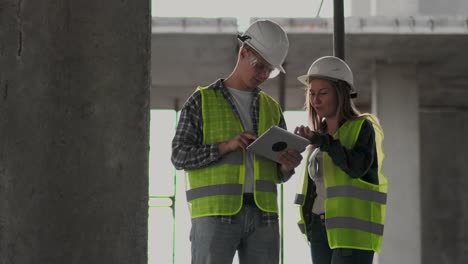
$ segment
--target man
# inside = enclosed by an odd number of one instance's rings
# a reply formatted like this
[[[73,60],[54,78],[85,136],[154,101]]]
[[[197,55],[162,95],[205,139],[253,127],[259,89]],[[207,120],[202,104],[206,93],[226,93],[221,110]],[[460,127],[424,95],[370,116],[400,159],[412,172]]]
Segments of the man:
[[[259,20],[249,26],[245,33],[237,38],[242,42],[235,68],[226,79],[219,79],[207,87],[199,87],[186,102],[182,110],[175,136],[172,143],[172,162],[177,169],[184,169],[187,173],[187,197],[192,219],[190,239],[192,243],[192,264],[210,264],[231,263],[237,250],[240,264],[279,263],[279,235],[277,197],[277,184],[287,181],[301,161],[302,157],[298,151],[289,150],[279,153],[279,163],[264,159],[246,151],[246,147],[269,128],[274,125],[286,128],[281,109],[277,102],[257,87],[269,78],[275,77],[280,71],[285,72],[281,65],[286,57],[289,46],[287,35],[279,25],[269,20]]]

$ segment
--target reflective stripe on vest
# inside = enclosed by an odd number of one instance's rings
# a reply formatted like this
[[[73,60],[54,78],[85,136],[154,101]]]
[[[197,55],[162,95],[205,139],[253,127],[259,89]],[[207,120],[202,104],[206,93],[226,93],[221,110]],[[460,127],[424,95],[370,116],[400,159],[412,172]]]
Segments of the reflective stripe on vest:
[[[341,228],[356,229],[367,232],[379,235],[383,235],[384,225],[350,217],[336,217],[332,218],[329,218],[325,220],[326,228],[328,229]]]
[[[305,195],[301,194],[297,194],[295,195],[294,204],[300,205],[304,205],[303,204],[305,200]]]
[[[299,189],[295,195],[294,204],[299,205],[299,220],[297,223],[300,230],[303,235],[306,235],[307,230],[306,229],[304,214],[303,206],[304,206],[306,199],[306,195],[308,187],[308,180],[309,178],[307,174],[308,162],[312,152],[313,152],[313,148],[308,148],[306,152],[306,156],[304,157],[303,161],[305,161],[305,166],[303,166],[304,174],[303,172],[302,182],[300,181],[298,187]],[[307,241],[307,236],[306,239]]]
[[[224,155],[216,164],[220,165],[223,164],[235,164],[239,165],[243,163],[243,153],[238,151],[234,151],[236,152],[231,152]]]
[[[187,201],[190,201],[199,198],[208,196],[225,195],[237,195],[242,194],[242,184],[219,184],[217,185],[210,185],[192,189],[186,191],[186,195]],[[256,180],[256,191],[266,192],[277,193],[276,184],[272,182],[268,181],[260,180]]]
[[[220,184],[218,185],[213,185],[196,188],[186,191],[187,202],[188,201],[189,201],[203,197],[211,196],[224,195],[238,195],[242,194],[242,184]]]
[[[209,166],[192,170],[187,170],[187,185],[186,196],[189,203],[192,218],[213,215],[234,215],[241,209],[243,188],[245,177],[245,152],[237,151],[224,155],[217,161]],[[203,129],[203,144],[214,144],[231,139],[244,131],[239,117],[233,112],[232,107],[219,90],[200,87],[196,89],[201,93]],[[276,163],[268,160],[254,158],[254,196],[257,206],[265,212],[277,212],[277,194],[276,184],[278,180]],[[279,124],[281,114],[279,106],[273,99],[260,91],[259,96],[259,117],[258,130],[259,136],[272,126]]]
[[[301,233],[304,234],[305,234],[306,230],[305,225],[304,223],[298,223],[298,227],[299,227]]]
[[[336,186],[327,188],[327,198],[340,197],[351,197],[378,203],[382,204],[386,204],[387,194],[382,192],[372,190],[364,189],[352,186]]]
[[[277,193],[276,183],[270,181],[262,180],[256,180],[256,182],[255,187],[256,191],[267,192]]]

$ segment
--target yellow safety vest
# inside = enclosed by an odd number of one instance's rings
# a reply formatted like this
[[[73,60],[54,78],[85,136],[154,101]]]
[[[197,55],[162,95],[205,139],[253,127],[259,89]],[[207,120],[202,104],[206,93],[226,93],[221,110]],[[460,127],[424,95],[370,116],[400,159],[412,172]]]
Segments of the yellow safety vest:
[[[360,179],[352,178],[334,164],[328,153],[323,153],[323,174],[327,197],[325,201],[325,223],[327,232],[328,242],[331,249],[338,248],[349,248],[375,251],[380,253],[384,228],[388,187],[388,180],[382,171],[384,156],[382,143],[383,139],[383,133],[378,121],[375,117],[366,113],[356,120],[348,121],[339,128],[334,137],[340,141],[343,146],[349,149],[353,148],[358,138],[363,123],[365,119],[372,122],[375,133],[376,148],[378,163],[378,174],[379,184],[368,183]],[[296,196],[295,203],[300,205],[300,219],[298,223],[301,232],[307,235],[303,208],[308,186],[308,159],[307,157],[303,181]]]
[[[186,194],[190,209],[192,218],[216,215],[233,215],[241,210],[245,176],[245,161],[247,153],[242,150],[228,153],[215,163],[206,167],[187,171],[186,178],[187,187]],[[218,90],[199,87],[196,89],[201,92],[203,127],[203,144],[211,144],[226,141],[245,131],[238,116],[234,113],[230,104]],[[265,212],[278,212],[277,203],[277,190],[278,176],[277,163],[255,156],[254,161],[254,198],[258,207]],[[280,124],[281,111],[278,102],[260,90],[259,97],[259,117],[258,132],[260,136],[271,126]]]

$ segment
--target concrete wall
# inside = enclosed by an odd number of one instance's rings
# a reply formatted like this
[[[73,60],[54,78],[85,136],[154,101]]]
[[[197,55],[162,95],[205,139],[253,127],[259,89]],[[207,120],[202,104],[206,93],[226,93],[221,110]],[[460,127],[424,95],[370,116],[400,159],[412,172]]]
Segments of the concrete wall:
[[[419,99],[418,88],[415,71],[415,66],[411,64],[397,64],[375,61],[373,75],[373,112],[379,117],[384,133],[384,143],[385,159],[383,165],[383,171],[389,180],[389,187],[387,203],[387,211],[382,250],[379,260],[379,264],[400,263],[416,264],[421,263],[421,216],[420,209],[421,205],[420,196],[420,157],[419,148],[420,144],[419,125]]]
[[[410,16],[418,14],[419,2],[418,0],[402,0],[390,1],[372,0],[372,11],[371,16],[389,16],[391,17],[396,16]]]
[[[433,0],[419,0],[419,15],[436,16],[468,16],[468,1],[464,0],[447,0],[443,1]]]
[[[0,264],[127,263],[146,263],[147,250],[148,130],[149,116],[150,2],[145,0],[121,1],[102,0],[50,1],[6,1],[0,3]]]
[[[464,0],[447,0],[443,1],[437,0],[400,0],[392,1],[370,0],[352,0],[351,5],[351,15],[363,17],[370,16],[387,16],[392,17],[415,16],[468,16],[468,1]]]
[[[419,1],[426,1],[424,0],[396,0],[392,1],[370,0],[352,0],[350,5],[351,9],[351,16],[358,16],[362,17],[373,16],[387,16],[391,17],[396,16],[409,16],[418,14],[419,6]]]
[[[422,108],[420,116],[421,132],[421,191],[422,209],[422,263],[429,264],[445,264],[468,263],[468,230],[466,226],[468,215],[468,166],[467,157],[468,141],[466,137],[468,133],[468,110],[458,108],[431,108]]]
[[[366,17],[371,15],[373,5],[371,4],[372,0],[352,0],[351,3],[351,12],[350,10],[351,16],[363,17]]]
[[[468,262],[468,230],[465,223],[468,218],[468,168],[467,157],[468,141],[465,136],[468,132],[468,103],[466,95],[468,86],[455,88],[454,83],[442,80],[443,76],[436,75],[444,64],[436,64],[429,66],[416,66],[409,64],[396,64],[376,62],[374,67],[373,94],[373,108],[380,118],[385,134],[384,146],[386,154],[384,170],[390,181],[387,217],[382,253],[379,257],[379,264],[394,263],[455,264]]]

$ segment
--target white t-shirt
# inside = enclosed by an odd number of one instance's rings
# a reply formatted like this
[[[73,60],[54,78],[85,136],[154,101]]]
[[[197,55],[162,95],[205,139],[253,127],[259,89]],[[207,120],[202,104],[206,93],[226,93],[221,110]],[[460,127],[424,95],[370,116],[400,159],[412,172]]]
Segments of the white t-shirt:
[[[253,131],[253,123],[251,114],[251,110],[253,97],[253,92],[249,91],[243,91],[232,88],[227,87],[234,100],[233,100],[236,108],[240,116],[241,121],[245,131]],[[253,154],[249,153],[246,159],[246,174],[244,190],[245,193],[253,193],[254,180],[253,161]]]

